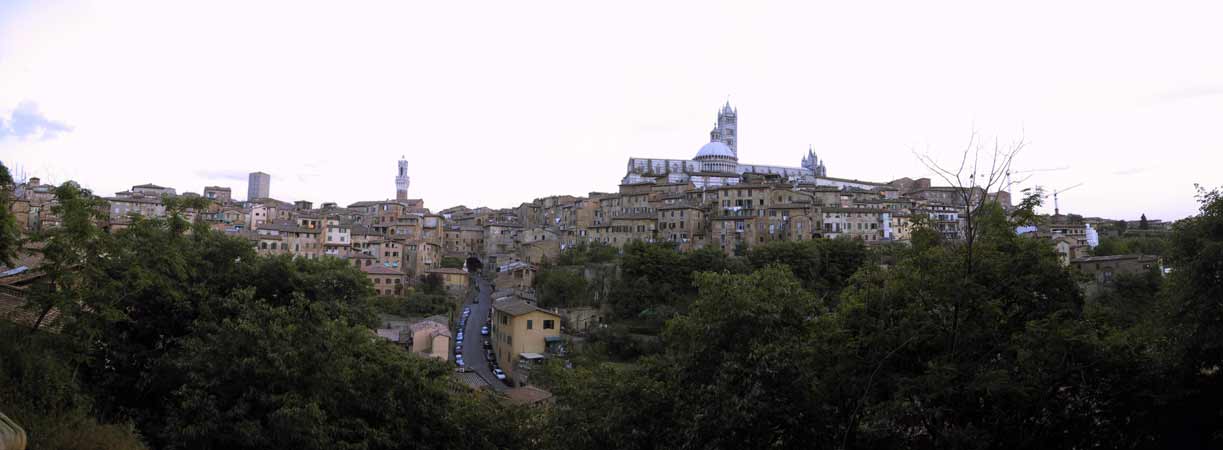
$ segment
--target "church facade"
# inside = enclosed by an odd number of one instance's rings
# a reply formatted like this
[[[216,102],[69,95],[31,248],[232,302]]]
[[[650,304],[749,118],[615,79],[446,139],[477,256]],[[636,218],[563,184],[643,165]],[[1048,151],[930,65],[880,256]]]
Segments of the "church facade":
[[[737,109],[732,108],[728,101],[718,113],[716,123],[710,134],[710,141],[701,147],[693,159],[687,160],[680,159],[630,158],[626,174],[620,184],[660,183],[675,184],[691,183],[698,188],[715,187],[738,184],[744,174],[766,174],[777,175],[800,183],[819,184],[819,179],[827,176],[826,166],[810,148],[798,167],[771,166],[739,163],[737,150],[739,141],[737,123]]]

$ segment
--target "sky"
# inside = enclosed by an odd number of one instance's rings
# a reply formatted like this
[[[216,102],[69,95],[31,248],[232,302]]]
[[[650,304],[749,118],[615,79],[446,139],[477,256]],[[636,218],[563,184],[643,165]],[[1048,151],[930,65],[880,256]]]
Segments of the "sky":
[[[988,146],[1025,143],[1013,166],[1030,177],[1016,189],[1040,185],[1050,191],[1075,186],[1059,196],[1061,210],[1089,216],[1176,219],[1196,213],[1195,184],[1223,186],[1223,26],[1223,3],[1137,2],[677,2],[468,1],[462,2],[158,1],[0,0],[0,161],[55,183],[73,179],[105,196],[147,182],[200,193],[205,185],[230,186],[235,197],[245,198],[248,172],[270,172],[273,198],[342,203],[393,198],[397,159],[410,160],[411,195],[435,211],[454,205],[508,207],[549,195],[615,191],[630,157],[690,159],[707,140],[718,110],[728,100],[739,112],[739,157],[743,163],[797,166],[810,145],[826,163],[829,176],[877,181],[933,176],[915,154],[957,162],[971,134]]]

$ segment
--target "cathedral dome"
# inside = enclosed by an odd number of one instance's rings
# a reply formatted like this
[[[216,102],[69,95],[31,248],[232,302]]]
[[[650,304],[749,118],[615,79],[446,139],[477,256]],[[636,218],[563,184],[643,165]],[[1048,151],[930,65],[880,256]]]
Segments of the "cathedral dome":
[[[737,158],[733,151],[725,143],[718,141],[714,141],[708,143],[701,147],[696,156],[695,159],[701,159],[707,157],[722,157],[736,159],[737,161]]]

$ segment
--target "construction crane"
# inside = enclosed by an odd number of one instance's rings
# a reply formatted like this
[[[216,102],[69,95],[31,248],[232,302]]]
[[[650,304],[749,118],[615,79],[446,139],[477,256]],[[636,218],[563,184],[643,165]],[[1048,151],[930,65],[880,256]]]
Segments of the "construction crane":
[[[1058,171],[1070,169],[1070,166],[1060,166],[1062,167],[1022,170],[1013,171],[1009,170],[1005,173],[1005,180],[1003,184],[1005,190],[1009,192],[1012,184],[1012,175],[1031,174],[1042,172]],[[1032,176],[1030,175],[1021,179],[1018,183],[1022,183]]]
[[[1065,188],[1059,189],[1054,191],[1052,195],[1054,200],[1055,210],[1055,216],[1060,215],[1060,210],[1058,200],[1058,195],[1065,192],[1083,185],[1082,182]],[[1042,198],[1046,198],[1048,196],[1043,195],[1043,190],[1039,185],[1037,188],[1037,192]]]

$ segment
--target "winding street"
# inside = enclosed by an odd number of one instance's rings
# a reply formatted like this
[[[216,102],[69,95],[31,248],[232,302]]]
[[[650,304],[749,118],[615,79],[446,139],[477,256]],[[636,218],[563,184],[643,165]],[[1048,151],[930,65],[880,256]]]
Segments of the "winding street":
[[[464,328],[460,331],[464,332],[463,357],[467,369],[475,373],[487,383],[494,390],[500,392],[509,388],[492,374],[490,365],[485,356],[486,349],[482,345],[484,339],[489,338],[480,334],[481,327],[484,326],[491,313],[491,300],[492,289],[486,279],[474,273],[471,277],[475,281],[476,291],[474,295],[478,303],[467,302],[463,307],[471,307],[471,313]]]

